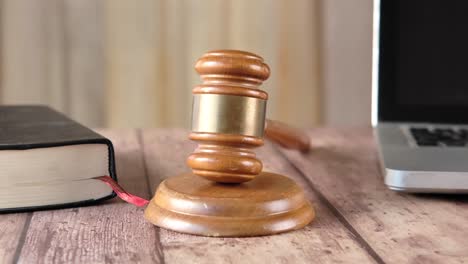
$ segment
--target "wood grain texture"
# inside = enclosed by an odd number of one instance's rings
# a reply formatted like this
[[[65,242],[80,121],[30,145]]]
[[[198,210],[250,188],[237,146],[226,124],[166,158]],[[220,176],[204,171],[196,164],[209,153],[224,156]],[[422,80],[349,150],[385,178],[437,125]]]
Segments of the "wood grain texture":
[[[278,152],[269,143],[259,149],[258,154],[264,162],[265,170],[286,175],[295,180],[305,191],[308,198],[316,209],[317,219],[310,225],[301,230],[274,236],[246,238],[209,238],[187,235],[161,229],[160,234],[166,263],[289,263],[330,262],[373,263],[373,259],[361,246],[325,205],[321,203],[302,178]],[[188,132],[179,130],[145,130],[143,134],[144,150],[151,188],[154,192],[161,180],[190,170],[185,164],[185,159],[196,147],[195,143],[187,140]]]
[[[162,255],[158,243],[157,229],[143,219],[143,208],[139,208],[116,199],[94,206],[60,210],[34,212],[19,258],[19,263],[62,263],[66,262],[83,263],[162,263]],[[103,131],[103,135],[107,136],[113,141],[116,153],[117,176],[121,185],[131,193],[148,198],[149,195],[146,182],[143,156],[136,133],[132,131]]]
[[[312,151],[305,156],[289,150],[281,150],[285,155],[305,174],[316,190],[320,193],[337,209],[337,213],[363,237],[386,263],[463,263],[468,261],[467,225],[468,215],[468,199],[461,195],[421,195],[401,194],[388,190],[384,185],[377,157],[376,148],[370,128],[340,129],[316,129],[311,131],[309,135],[312,143]]]
[[[0,215],[0,263],[14,263],[17,256],[17,250],[22,244],[24,239],[23,234],[24,234],[23,230],[28,227],[28,223],[31,217],[30,213],[21,213],[17,214],[8,214]]]
[[[159,185],[157,192],[145,211],[145,219],[158,226],[167,229],[183,233],[213,237],[249,237],[276,234],[300,229],[309,224],[315,216],[314,210],[306,198],[302,189],[293,181],[289,178],[281,175],[268,172],[262,172],[254,179],[243,184],[216,184],[190,172],[168,178]]]
[[[298,150],[302,152],[307,152],[310,148],[310,141],[308,136],[303,130],[292,127],[282,122],[273,120],[267,119],[265,125],[265,137],[277,143],[286,148]]]

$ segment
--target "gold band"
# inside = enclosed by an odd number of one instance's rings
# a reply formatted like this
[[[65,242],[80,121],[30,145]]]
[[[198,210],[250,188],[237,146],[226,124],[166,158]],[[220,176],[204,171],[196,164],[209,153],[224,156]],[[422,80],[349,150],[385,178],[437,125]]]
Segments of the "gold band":
[[[250,97],[220,94],[195,94],[193,102],[192,123],[192,132],[234,134],[252,136],[262,138],[264,131],[266,104],[266,100]]]

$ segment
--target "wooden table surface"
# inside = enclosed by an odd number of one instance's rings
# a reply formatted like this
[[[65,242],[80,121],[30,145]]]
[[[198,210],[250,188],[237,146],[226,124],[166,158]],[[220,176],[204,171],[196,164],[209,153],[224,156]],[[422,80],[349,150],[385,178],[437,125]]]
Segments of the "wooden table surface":
[[[64,262],[87,263],[461,263],[468,262],[468,196],[456,195],[412,195],[393,192],[384,187],[370,128],[328,129],[324,128],[309,131],[314,150],[307,154],[282,149],[269,142],[257,151],[258,155],[264,162],[265,170],[285,174],[299,183],[316,209],[317,219],[304,229],[274,236],[245,238],[208,238],[181,234],[158,228],[146,222],[143,217],[143,210],[115,199],[93,206],[60,210],[0,215],[0,263],[60,263]],[[112,140],[116,149],[117,173],[120,183],[130,192],[149,199],[162,179],[187,171],[185,159],[195,147],[194,143],[187,140],[187,132],[179,130],[105,130],[100,132]]]

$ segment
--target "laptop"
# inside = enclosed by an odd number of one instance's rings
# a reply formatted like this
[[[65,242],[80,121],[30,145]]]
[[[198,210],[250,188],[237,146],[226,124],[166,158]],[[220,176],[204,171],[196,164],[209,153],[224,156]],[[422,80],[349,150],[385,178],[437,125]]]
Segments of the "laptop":
[[[372,122],[383,166],[385,184],[392,190],[408,192],[451,193],[468,193],[468,0],[374,0]]]

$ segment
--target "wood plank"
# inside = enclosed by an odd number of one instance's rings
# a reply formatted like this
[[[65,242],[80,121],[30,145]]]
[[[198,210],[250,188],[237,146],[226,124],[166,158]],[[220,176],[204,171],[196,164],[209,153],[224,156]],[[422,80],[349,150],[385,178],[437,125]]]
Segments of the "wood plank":
[[[456,195],[418,195],[402,194],[388,190],[384,185],[377,157],[376,148],[370,128],[354,129],[315,129],[310,132],[310,137],[313,143],[313,149],[308,155],[302,155],[296,152],[288,150],[281,150],[307,177],[317,191],[323,195],[337,210],[339,214],[357,231],[387,263],[462,263],[468,261],[468,231],[466,227],[468,218],[468,200],[466,196]]]
[[[285,174],[297,181],[305,189],[307,197],[314,203],[317,214],[317,218],[312,224],[301,230],[273,236],[246,238],[209,238],[182,234],[162,229],[160,233],[164,254],[165,262],[170,263],[284,263],[336,262],[371,263],[375,260],[363,249],[353,236],[307,186],[300,174],[269,144],[257,150],[259,157],[263,159],[265,170]],[[143,135],[144,149],[146,163],[150,180],[150,187],[154,191],[161,180],[188,170],[184,159],[195,149],[195,144],[187,139],[188,132],[179,130],[146,130]]]
[[[157,229],[145,221],[143,217],[143,208],[139,208],[116,199],[95,206],[58,210],[34,212],[19,259],[23,263],[41,263],[74,262],[87,263],[140,262],[144,263],[155,262],[161,263],[161,254],[159,248]],[[145,174],[144,162],[140,145],[136,133],[132,131],[103,131],[104,135],[109,137],[114,143],[116,155],[117,174],[121,185],[130,192],[145,197],[149,196]]]
[[[17,249],[22,243],[24,239],[23,234],[24,234],[23,230],[27,227],[31,218],[31,213],[19,213],[17,214],[8,214],[0,215],[0,263],[14,263],[17,256]]]

